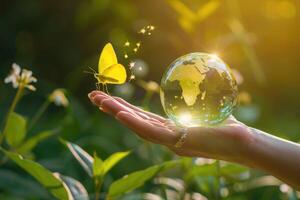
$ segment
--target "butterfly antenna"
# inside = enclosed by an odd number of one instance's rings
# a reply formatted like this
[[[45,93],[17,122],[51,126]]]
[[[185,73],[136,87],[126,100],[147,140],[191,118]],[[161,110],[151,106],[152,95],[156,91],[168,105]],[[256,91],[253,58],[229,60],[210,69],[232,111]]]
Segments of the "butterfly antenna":
[[[96,70],[91,67],[88,68],[92,71],[92,72],[97,73]]]
[[[94,74],[94,72],[88,71],[82,71],[85,73],[90,74]]]

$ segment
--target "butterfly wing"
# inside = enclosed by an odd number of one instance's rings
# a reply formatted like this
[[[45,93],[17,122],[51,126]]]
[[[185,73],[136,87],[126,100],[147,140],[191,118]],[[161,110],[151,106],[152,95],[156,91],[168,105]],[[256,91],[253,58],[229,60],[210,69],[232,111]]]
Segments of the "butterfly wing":
[[[104,47],[100,55],[100,56],[98,64],[98,71],[99,75],[103,75],[103,72],[108,68],[116,64],[118,64],[118,61],[115,52],[111,43],[107,43]]]
[[[102,76],[104,80],[103,83],[106,84],[123,84],[126,80],[127,76],[126,71],[123,65],[119,64],[114,64],[105,69],[101,75]]]

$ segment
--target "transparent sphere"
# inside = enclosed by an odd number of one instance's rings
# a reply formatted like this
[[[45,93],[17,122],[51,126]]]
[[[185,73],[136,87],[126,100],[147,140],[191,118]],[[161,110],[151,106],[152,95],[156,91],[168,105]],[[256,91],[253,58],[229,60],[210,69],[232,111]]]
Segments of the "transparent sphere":
[[[213,125],[221,122],[227,118],[232,112],[237,102],[237,96],[238,94],[236,81],[230,71],[229,67],[219,58],[216,55],[204,53],[190,53],[175,60],[166,71],[161,81],[161,87],[160,96],[163,107],[168,117],[178,125],[190,127],[197,126]]]

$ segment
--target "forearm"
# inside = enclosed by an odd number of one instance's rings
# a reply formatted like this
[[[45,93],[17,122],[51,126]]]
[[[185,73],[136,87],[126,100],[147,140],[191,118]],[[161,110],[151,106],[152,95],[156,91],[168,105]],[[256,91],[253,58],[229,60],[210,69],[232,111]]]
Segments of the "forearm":
[[[253,128],[249,128],[253,136],[253,140],[252,141],[247,148],[247,149],[245,157],[248,157],[247,162],[250,166],[263,170],[282,180],[296,189],[300,191],[300,145],[268,134]]]

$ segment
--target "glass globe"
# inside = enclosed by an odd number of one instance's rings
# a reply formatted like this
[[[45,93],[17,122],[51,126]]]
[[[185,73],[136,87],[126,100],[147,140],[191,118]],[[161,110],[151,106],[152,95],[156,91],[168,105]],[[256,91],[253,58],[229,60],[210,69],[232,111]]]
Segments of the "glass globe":
[[[237,102],[237,96],[238,94],[236,81],[230,71],[229,67],[219,58],[216,55],[204,53],[190,53],[175,60],[166,71],[161,81],[161,85],[160,96],[163,107],[168,117],[180,126],[192,127],[197,126],[210,126],[221,122],[227,118],[232,112]]]

